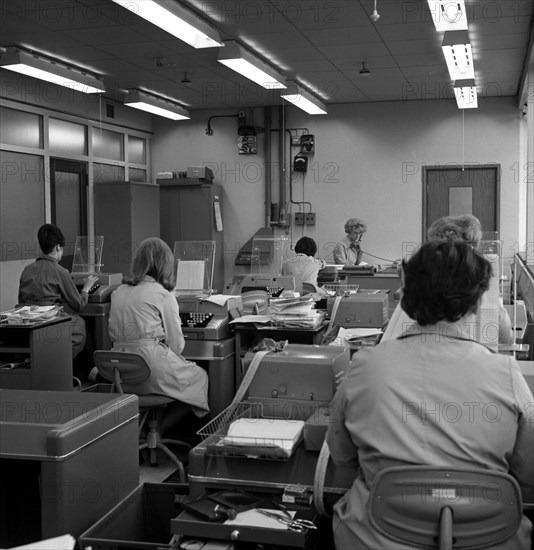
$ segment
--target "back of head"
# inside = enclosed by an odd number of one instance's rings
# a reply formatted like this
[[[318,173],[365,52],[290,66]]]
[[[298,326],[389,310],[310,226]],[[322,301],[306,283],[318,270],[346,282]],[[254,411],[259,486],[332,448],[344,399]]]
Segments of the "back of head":
[[[474,247],[478,247],[482,238],[482,230],[480,221],[475,216],[467,214],[453,218],[453,222],[461,229],[463,240]]]
[[[403,262],[404,276],[403,297],[400,305],[406,313],[421,325],[434,324],[442,320],[455,322],[468,313],[476,311],[482,294],[488,289],[491,272],[491,264],[467,243],[461,241],[433,240],[424,244],[407,262]]]
[[[308,256],[314,256],[317,251],[317,246],[315,242],[312,238],[304,236],[298,240],[295,246],[295,252],[298,254],[304,254]]]
[[[152,277],[165,288],[170,291],[175,287],[174,262],[174,257],[168,245],[162,240],[158,238],[148,238],[141,242],[135,255],[132,270],[132,277],[131,284],[136,285],[142,281],[147,276]]]
[[[358,218],[351,218],[346,221],[344,228],[345,232],[348,233],[354,230],[364,234],[367,230],[367,224],[362,220]]]
[[[61,230],[56,226],[52,224],[44,224],[39,228],[38,233],[38,239],[39,245],[41,249],[44,254],[48,254],[54,250],[55,246],[59,245],[64,248],[65,244],[65,239],[63,234]]]
[[[434,221],[429,228],[427,232],[427,237],[429,240],[440,239],[444,239],[452,241],[459,240],[466,242],[475,248],[479,245],[482,235],[481,225],[479,219],[472,215],[464,215],[460,216],[445,216]]]

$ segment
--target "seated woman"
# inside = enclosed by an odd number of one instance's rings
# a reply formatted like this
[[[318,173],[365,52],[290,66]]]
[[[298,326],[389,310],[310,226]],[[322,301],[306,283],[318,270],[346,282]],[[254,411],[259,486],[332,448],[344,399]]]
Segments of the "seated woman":
[[[282,275],[286,275],[299,277],[303,283],[308,283],[314,285],[316,291],[319,291],[317,280],[318,272],[326,266],[324,260],[316,258],[317,246],[315,242],[312,238],[304,236],[298,240],[295,246],[295,256],[285,261],[282,266]]]
[[[72,358],[77,357],[84,348],[87,335],[85,321],[78,313],[84,310],[88,302],[90,290],[99,278],[95,275],[89,275],[86,279],[82,288],[79,292],[68,270],[59,264],[63,256],[65,244],[65,237],[60,228],[52,224],[44,224],[39,229],[37,235],[41,253],[35,261],[24,268],[19,281],[18,305],[36,305],[40,306],[61,304],[66,312],[71,318]]]
[[[139,354],[144,358],[151,369],[151,376],[141,384],[126,387],[128,392],[139,394],[153,394],[171,397],[182,403],[189,404],[196,415],[200,417],[208,413],[208,378],[206,372],[196,364],[185,359],[181,354],[185,345],[176,297],[171,292],[176,284],[173,269],[173,255],[167,244],[159,238],[150,238],[141,242],[134,259],[130,282],[119,287],[111,294],[111,308],[109,320],[109,334],[115,351],[122,351]],[[172,405],[167,408],[161,427],[162,434],[173,424],[175,415],[181,408],[178,402],[173,410]]]
[[[514,358],[492,352],[472,339],[473,321],[483,293],[487,290],[491,273],[491,264],[464,241],[429,241],[404,264],[404,291],[401,306],[415,322],[409,333],[400,338],[358,352],[333,401],[333,408],[338,416],[328,427],[327,441],[333,461],[337,466],[351,467],[357,472],[352,486],[334,507],[333,526],[336,550],[368,549],[397,550],[412,548],[388,539],[370,524],[366,505],[374,477],[384,468],[403,465],[424,465],[449,467],[453,469],[482,469],[509,473],[518,481],[525,501],[531,502],[534,495],[534,423],[527,418],[534,398]],[[491,548],[525,550],[530,548],[531,522],[524,516],[518,531],[507,541]],[[489,407],[499,412],[489,418]]]
[[[367,231],[367,225],[363,220],[356,218],[351,218],[345,222],[344,228],[346,235],[342,240],[335,245],[333,252],[334,263],[339,265],[352,266],[361,265],[363,252],[360,245],[363,234]]]
[[[427,232],[428,240],[435,240],[446,239],[450,241],[454,241],[459,240],[467,243],[476,249],[480,246],[482,234],[480,221],[474,215],[463,215],[458,217],[445,216],[434,221],[429,228]],[[402,309],[400,305],[397,305],[389,321],[381,341],[386,341],[400,336],[413,322]],[[514,344],[514,336],[509,316],[503,305],[499,303],[498,316],[498,344]]]

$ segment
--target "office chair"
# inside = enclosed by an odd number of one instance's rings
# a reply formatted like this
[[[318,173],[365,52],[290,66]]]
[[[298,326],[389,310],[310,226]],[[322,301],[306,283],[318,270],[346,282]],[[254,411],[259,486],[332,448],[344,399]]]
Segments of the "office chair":
[[[160,426],[160,413],[163,409],[177,400],[166,396],[137,394],[139,399],[139,406],[141,417],[139,428],[140,445],[138,450],[148,453],[148,462],[153,466],[157,466],[157,450],[159,449],[177,465],[181,482],[185,482],[185,474],[183,464],[165,444],[170,443],[191,449],[190,445],[185,442],[173,439],[161,437]],[[96,350],[93,355],[96,366],[102,377],[112,383],[111,391],[125,393],[123,386],[134,385],[141,383],[149,377],[151,372],[150,368],[142,356],[130,352]],[[190,411],[189,406],[182,402],[183,408],[182,418],[186,417]],[[148,429],[146,437],[140,437],[145,424]]]
[[[510,538],[519,528],[522,518],[522,505],[520,489],[517,483],[510,475],[481,469],[459,470],[428,466],[402,466],[383,469],[376,477],[369,498],[368,507],[371,525],[391,540],[416,547],[435,548],[442,550],[483,548],[500,543]]]

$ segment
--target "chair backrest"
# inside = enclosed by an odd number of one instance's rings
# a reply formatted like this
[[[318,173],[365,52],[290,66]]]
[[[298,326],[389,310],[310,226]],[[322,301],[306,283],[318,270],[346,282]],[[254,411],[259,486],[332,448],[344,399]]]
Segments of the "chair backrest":
[[[115,385],[115,390],[123,394],[123,384],[129,384],[133,385],[141,383],[149,377],[151,372],[150,368],[143,357],[137,354],[128,352],[97,350],[93,355],[96,367],[103,378]]]
[[[518,529],[522,518],[521,492],[516,481],[508,474],[479,469],[458,470],[427,466],[403,466],[383,469],[376,477],[368,502],[370,521],[374,528],[392,540],[417,547],[476,549],[497,544],[510,538]]]

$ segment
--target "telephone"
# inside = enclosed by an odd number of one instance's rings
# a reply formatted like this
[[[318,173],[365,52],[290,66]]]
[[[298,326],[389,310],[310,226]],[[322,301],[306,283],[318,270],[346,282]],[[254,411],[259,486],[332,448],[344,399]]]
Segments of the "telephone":
[[[294,159],[293,164],[293,170],[296,172],[305,172],[307,171],[308,159],[305,155],[297,154]]]

